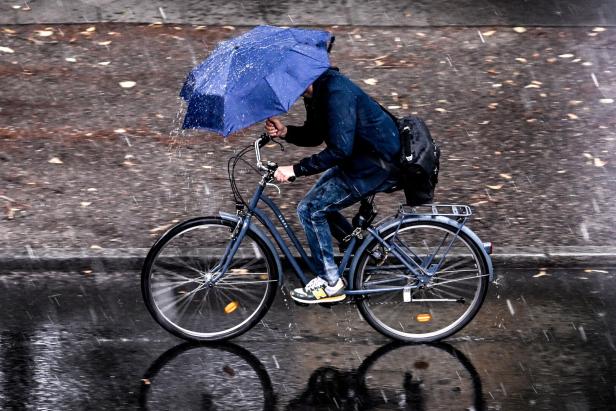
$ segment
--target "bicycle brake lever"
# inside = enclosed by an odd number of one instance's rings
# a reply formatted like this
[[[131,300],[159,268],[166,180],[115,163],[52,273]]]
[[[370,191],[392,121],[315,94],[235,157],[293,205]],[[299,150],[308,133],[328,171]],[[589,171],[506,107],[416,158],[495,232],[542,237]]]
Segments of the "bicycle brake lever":
[[[272,186],[276,188],[278,192],[278,194],[281,194],[281,190],[278,185],[271,183],[266,183],[266,186]]]

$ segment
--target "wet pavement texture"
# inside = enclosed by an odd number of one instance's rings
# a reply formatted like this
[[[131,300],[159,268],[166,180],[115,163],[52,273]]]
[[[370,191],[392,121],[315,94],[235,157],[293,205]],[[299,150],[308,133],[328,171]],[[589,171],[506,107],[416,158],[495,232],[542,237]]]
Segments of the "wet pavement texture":
[[[0,28],[0,173],[0,248],[147,248],[172,223],[195,216],[216,214],[218,210],[234,211],[226,174],[227,159],[263,130],[260,124],[225,140],[208,132],[179,132],[182,106],[178,94],[187,72],[210,52],[219,41],[239,34],[247,28],[161,25],[95,24],[7,26]],[[613,244],[616,180],[614,155],[616,115],[615,31],[609,28],[514,28],[509,27],[375,28],[331,27],[337,38],[332,56],[333,63],[396,114],[415,113],[425,117],[442,149],[440,180],[435,202],[470,204],[476,213],[469,225],[485,241],[492,240],[497,249],[512,246],[600,246]],[[281,196],[270,190],[299,232],[294,207],[315,180],[306,177],[283,187]],[[288,147],[284,153],[272,145],[265,156],[282,164],[291,163],[317,150]],[[382,217],[394,212],[402,199],[402,193],[376,197]],[[238,174],[242,192],[249,193],[259,179],[246,168]],[[305,116],[301,100],[283,120],[290,124],[301,124]]]
[[[497,286],[491,285],[486,302],[470,325],[443,343],[430,345],[398,345],[377,333],[361,320],[355,306],[347,302],[330,308],[296,306],[287,300],[287,283],[261,324],[229,343],[207,346],[186,344],[165,332],[151,319],[140,298],[138,272],[95,273],[1,273],[0,286],[3,297],[0,318],[0,408],[6,409],[301,409],[526,410],[613,410],[616,382],[614,302],[613,269],[544,271],[528,270],[500,272]]]
[[[614,25],[616,21],[616,10],[611,0],[588,0],[582,3],[574,0],[544,1],[468,0],[453,3],[445,0],[424,0],[411,2],[400,0],[375,0],[368,2],[345,0],[302,2],[283,0],[234,1],[210,0],[206,2],[195,0],[154,1],[140,0],[40,0],[30,1],[0,0],[0,24],[57,23],[77,23],[101,21],[124,22],[160,22],[217,25],[229,24],[244,25],[272,24],[277,25],[361,25],[384,26],[486,25],[513,24],[540,25]]]

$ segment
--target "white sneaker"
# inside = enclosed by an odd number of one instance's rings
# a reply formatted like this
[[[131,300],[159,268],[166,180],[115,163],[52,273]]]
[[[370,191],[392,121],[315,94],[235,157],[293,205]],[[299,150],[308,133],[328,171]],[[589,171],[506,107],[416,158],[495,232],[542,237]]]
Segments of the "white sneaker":
[[[320,277],[316,277],[309,282],[304,288],[296,288],[291,293],[291,297],[296,301],[306,304],[338,302],[344,300],[346,296],[344,293],[345,284],[340,277],[333,286],[330,286],[328,282]]]

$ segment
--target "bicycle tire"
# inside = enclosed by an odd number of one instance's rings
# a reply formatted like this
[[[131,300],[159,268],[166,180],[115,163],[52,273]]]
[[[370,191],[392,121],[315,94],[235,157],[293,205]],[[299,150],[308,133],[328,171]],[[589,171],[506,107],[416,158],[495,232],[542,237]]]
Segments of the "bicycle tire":
[[[458,258],[457,264],[472,255],[472,263],[478,274],[465,280],[442,279],[436,272],[430,286],[409,291],[412,302],[404,302],[404,295],[401,291],[362,295],[357,300],[358,309],[366,321],[379,332],[395,340],[407,342],[429,342],[438,341],[457,333],[472,320],[479,310],[486,296],[488,285],[487,263],[477,244],[461,230],[455,239],[461,242],[460,249],[453,248],[458,254],[451,254]],[[377,288],[378,284],[405,286],[419,285],[407,268],[388,278],[386,273],[381,275],[384,280],[374,280],[371,284],[368,276],[376,276],[380,270],[383,274],[388,267],[397,267],[402,266],[396,257],[391,256],[386,259],[399,264],[390,264],[381,269],[368,265],[369,261],[375,259],[371,254],[380,244],[374,238],[364,251],[358,262],[354,283],[355,289]],[[422,235],[415,236],[424,242],[416,247],[405,244],[406,248],[420,260],[414,250],[424,248],[430,249],[428,237],[444,234],[455,236],[457,229],[447,224],[436,221],[421,221],[410,219],[401,223],[400,227],[393,226],[380,235],[387,241],[395,234],[398,241],[401,233],[408,231],[424,229]],[[473,282],[476,276],[476,283],[469,306],[459,315],[454,312],[455,320],[449,321],[436,308],[450,304],[445,311],[440,308],[441,312],[451,311],[457,309],[452,304],[466,304],[466,299],[453,293],[449,288],[466,286],[466,284],[451,284],[463,281]],[[396,319],[392,319],[392,309],[396,309],[402,304],[406,304],[407,312]],[[433,229],[441,231],[428,236],[425,232]],[[440,271],[442,276],[449,275],[453,271],[444,271]],[[438,305],[434,299],[449,300]],[[367,266],[376,274],[367,274]],[[424,297],[417,298],[418,293],[423,293]],[[414,304],[414,308],[410,309],[408,304]],[[393,308],[382,308],[386,304]],[[430,293],[434,293],[437,297],[433,298]],[[468,254],[462,254],[465,249]],[[441,328],[440,323],[446,323]],[[440,327],[435,329],[430,326]]]
[[[162,236],[149,251],[143,266],[141,276],[142,294],[146,307],[157,323],[170,333],[190,341],[222,341],[239,336],[257,324],[270,307],[274,299],[278,282],[278,275],[274,258],[269,248],[255,233],[249,230],[243,240],[226,274],[212,288],[203,286],[212,275],[210,269],[225,247],[236,224],[218,217],[200,217],[179,223]],[[187,318],[185,322],[190,322],[190,326],[178,323],[193,302],[198,304],[194,320]],[[163,304],[160,296],[177,299],[178,305]],[[254,254],[254,258],[248,260],[249,268],[242,267],[242,256]],[[262,270],[252,274],[249,267],[258,267]],[[174,280],[165,285],[163,274]],[[194,284],[194,288],[187,291],[178,287],[188,288]],[[157,281],[164,286],[156,285]],[[224,325],[216,325],[216,321]]]

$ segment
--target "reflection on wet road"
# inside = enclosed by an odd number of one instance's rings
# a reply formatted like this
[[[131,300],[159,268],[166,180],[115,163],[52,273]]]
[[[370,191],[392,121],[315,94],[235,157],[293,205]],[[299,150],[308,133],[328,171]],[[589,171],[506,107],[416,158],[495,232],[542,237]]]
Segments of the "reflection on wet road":
[[[83,276],[79,274],[3,274],[0,285],[4,298],[0,318],[0,407],[46,409],[290,409],[294,410],[333,409],[407,409],[420,410],[457,409],[550,410],[554,409],[587,410],[610,409],[615,399],[616,371],[613,312],[614,306],[613,275],[609,269],[573,269],[564,271],[536,270],[501,272],[498,286],[492,288],[481,312],[469,326],[445,343],[432,345],[402,345],[389,342],[361,320],[354,305],[342,304],[331,308],[294,306],[282,292],[262,324],[230,343],[206,346],[183,343],[158,327],[142,306],[137,273],[118,273]]]

